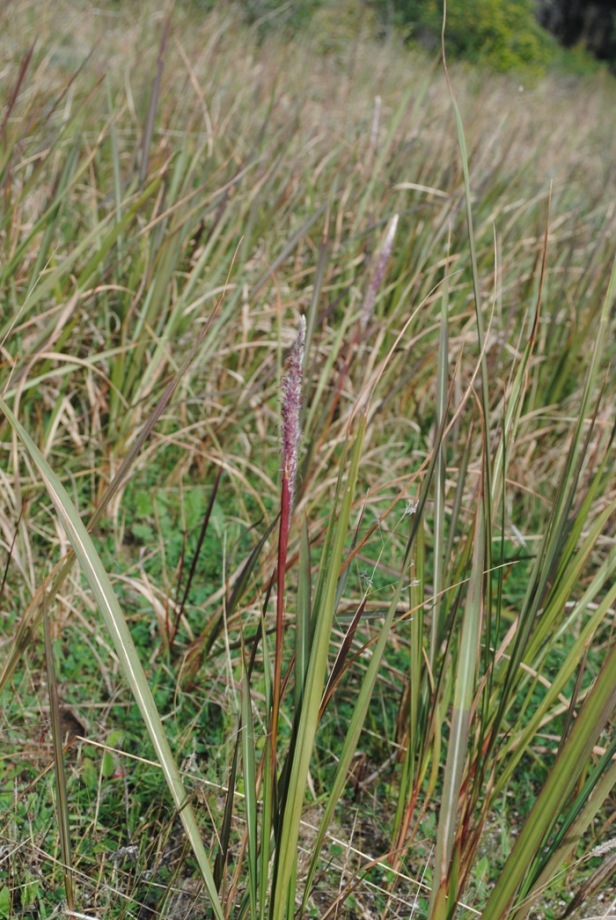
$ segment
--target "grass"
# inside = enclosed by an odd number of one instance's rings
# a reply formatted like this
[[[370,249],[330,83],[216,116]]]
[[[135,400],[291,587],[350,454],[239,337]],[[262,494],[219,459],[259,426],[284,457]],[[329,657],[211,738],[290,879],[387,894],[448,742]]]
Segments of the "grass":
[[[309,42],[258,41],[229,14],[65,3],[34,5],[18,0],[0,16],[5,82],[0,130],[2,411],[0,528],[3,551],[0,916],[179,917],[569,917],[608,916],[616,894],[610,885],[614,760],[614,340],[614,86],[602,75],[587,82],[554,77],[526,86],[452,67],[447,83],[442,66],[362,36],[325,57]],[[281,418],[300,399],[298,467],[281,453]],[[305,357],[291,356],[305,316]]]

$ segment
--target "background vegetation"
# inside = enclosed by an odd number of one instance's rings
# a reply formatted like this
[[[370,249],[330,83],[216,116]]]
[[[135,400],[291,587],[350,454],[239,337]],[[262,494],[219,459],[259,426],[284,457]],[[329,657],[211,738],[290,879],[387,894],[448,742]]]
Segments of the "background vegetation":
[[[451,91],[438,58],[418,56],[394,36],[375,42],[373,20],[351,4],[333,21],[325,3],[294,40],[258,21],[249,28],[226,10],[177,5],[172,16],[144,5],[20,2],[0,12],[3,77],[0,121],[2,402],[0,488],[1,591],[0,916],[179,917],[503,917],[583,917],[612,914],[615,654],[614,274],[614,88],[610,79],[492,75],[451,64]],[[282,383],[298,365],[303,369],[300,451],[293,509],[280,435]],[[305,358],[288,358],[302,328],[305,316]]]
[[[446,20],[446,44],[450,59],[463,59],[486,69],[504,72],[512,71],[541,74],[554,69],[592,73],[601,61],[616,70],[616,5],[614,0],[501,0],[448,0]],[[289,4],[281,3],[277,0],[241,0],[236,9],[250,23],[256,25],[262,35],[277,28],[294,35],[309,28],[315,18],[330,28],[346,31],[346,39],[350,41],[359,21],[369,28],[374,37],[397,30],[407,44],[432,53],[440,51],[444,4],[439,0],[303,0]],[[216,0],[208,0],[211,9]]]

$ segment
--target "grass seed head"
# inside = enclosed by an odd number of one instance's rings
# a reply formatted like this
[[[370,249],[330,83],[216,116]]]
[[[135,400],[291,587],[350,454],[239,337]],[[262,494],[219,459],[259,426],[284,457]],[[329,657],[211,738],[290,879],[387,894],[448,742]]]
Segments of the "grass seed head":
[[[301,316],[297,335],[286,362],[286,372],[282,386],[282,458],[283,474],[287,479],[292,503],[297,472],[300,432],[300,414],[306,327],[305,317]]]
[[[395,214],[389,222],[383,243],[377,256],[374,270],[372,274],[362,307],[361,318],[361,326],[364,330],[373,314],[376,297],[384,279],[387,266],[392,250],[398,223],[398,214]]]

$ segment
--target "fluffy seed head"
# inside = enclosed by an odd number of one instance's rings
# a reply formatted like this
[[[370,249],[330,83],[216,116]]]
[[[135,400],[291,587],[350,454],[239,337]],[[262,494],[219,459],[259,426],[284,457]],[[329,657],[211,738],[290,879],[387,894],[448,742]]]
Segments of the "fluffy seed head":
[[[282,385],[282,460],[283,474],[287,479],[292,501],[297,473],[299,443],[300,437],[300,419],[302,383],[306,328],[305,318],[301,316],[297,335],[286,362],[286,371]]]
[[[373,313],[376,297],[380,287],[384,279],[386,269],[392,250],[398,223],[398,214],[395,214],[391,219],[388,224],[384,240],[376,258],[375,265],[362,307],[361,317],[360,321],[362,329],[365,329]]]

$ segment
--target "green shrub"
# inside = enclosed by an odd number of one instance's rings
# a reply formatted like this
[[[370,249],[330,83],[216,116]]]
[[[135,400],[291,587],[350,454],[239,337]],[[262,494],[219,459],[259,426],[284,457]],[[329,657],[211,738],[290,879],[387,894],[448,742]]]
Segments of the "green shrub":
[[[464,59],[499,71],[530,70],[541,72],[552,59],[555,43],[536,21],[531,0],[450,0],[447,4],[446,49],[450,56]],[[440,43],[443,13],[443,0],[392,0],[397,23],[405,27],[410,27],[409,38],[435,50]],[[388,4],[379,3],[383,13]]]

